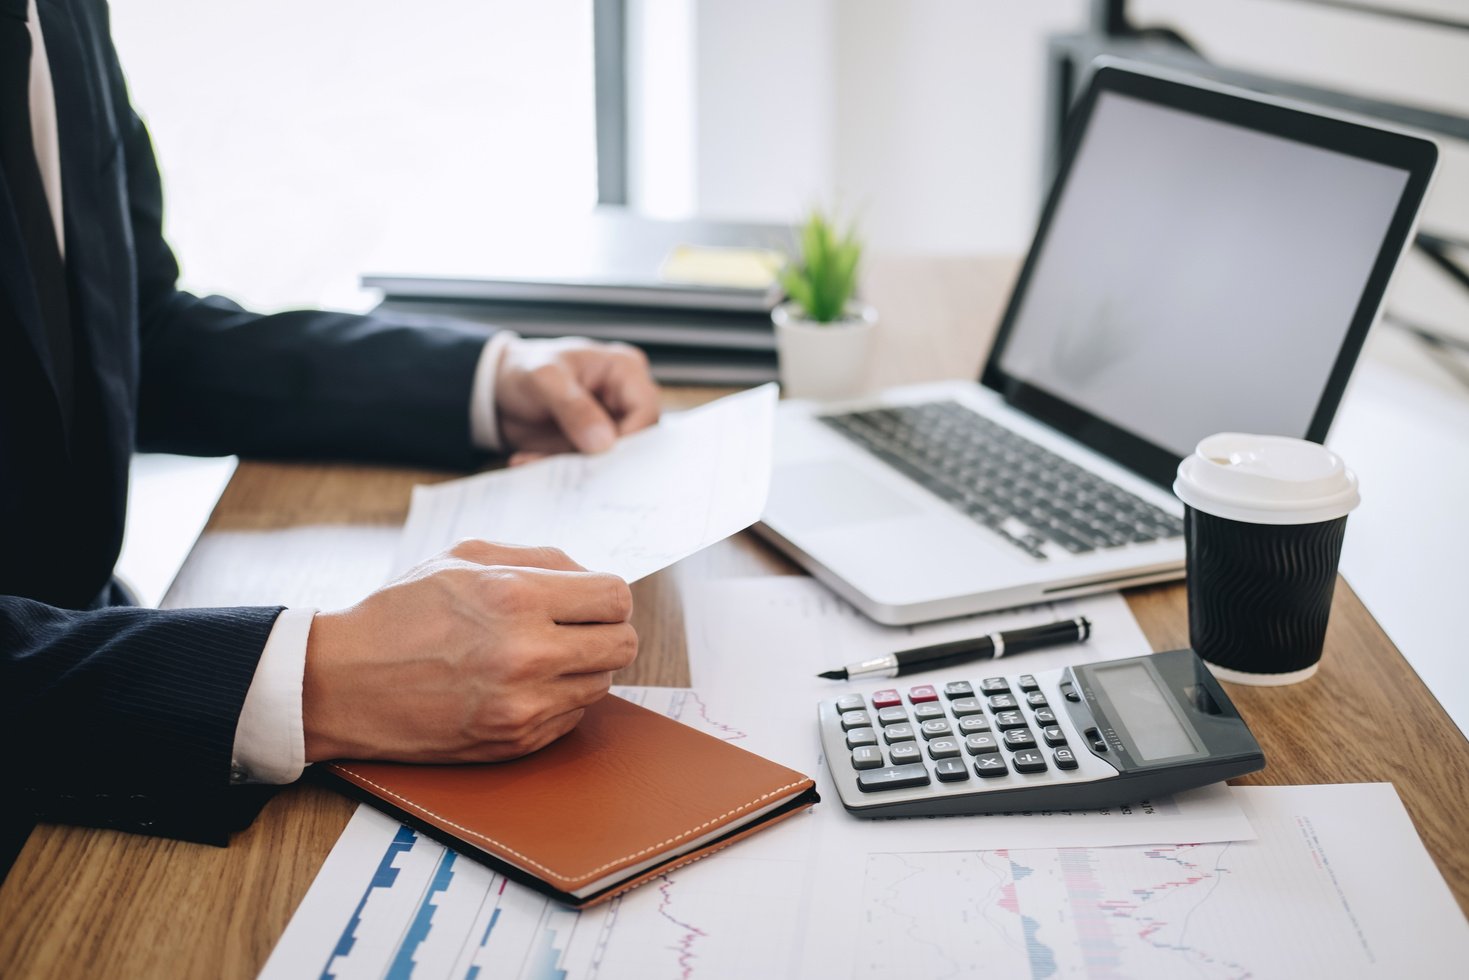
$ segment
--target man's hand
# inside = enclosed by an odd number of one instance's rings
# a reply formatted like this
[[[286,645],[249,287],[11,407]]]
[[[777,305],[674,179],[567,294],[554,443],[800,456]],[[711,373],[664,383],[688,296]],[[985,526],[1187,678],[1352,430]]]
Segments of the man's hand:
[[[659,391],[650,374],[646,357],[639,349],[622,343],[600,343],[578,338],[551,340],[513,340],[505,349],[496,373],[495,398],[499,426],[506,445],[517,451],[512,463],[543,455],[574,450],[589,453],[605,451],[620,437],[656,423],[659,413]]]
[[[628,621],[633,603],[627,583],[613,575],[586,571],[558,550],[506,546],[471,540],[460,543],[347,609],[315,616],[309,636],[303,690],[306,761],[347,758],[433,763],[505,760],[532,752],[573,729],[586,707],[607,694],[612,672],[630,664],[637,654],[637,636]]]

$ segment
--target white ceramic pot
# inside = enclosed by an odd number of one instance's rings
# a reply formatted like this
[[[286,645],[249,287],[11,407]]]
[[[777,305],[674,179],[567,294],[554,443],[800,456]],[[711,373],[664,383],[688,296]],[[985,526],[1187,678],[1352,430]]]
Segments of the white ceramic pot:
[[[878,319],[876,310],[870,304],[849,303],[844,319],[830,323],[822,323],[806,319],[798,307],[790,303],[781,304],[772,311],[777,346],[780,381],[784,395],[791,398],[832,399],[850,397],[861,393],[867,382],[870,357]]]

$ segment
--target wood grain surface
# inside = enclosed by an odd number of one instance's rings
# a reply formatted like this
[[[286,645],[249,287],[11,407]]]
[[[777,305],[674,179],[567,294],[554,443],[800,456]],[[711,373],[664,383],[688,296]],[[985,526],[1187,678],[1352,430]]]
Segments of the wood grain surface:
[[[260,969],[356,805],[321,788],[299,784],[283,790],[227,850],[86,828],[37,827],[0,890],[0,977],[251,977]],[[1313,680],[1283,688],[1227,687],[1268,755],[1268,769],[1239,782],[1274,784],[1392,781],[1462,909],[1469,913],[1469,848],[1464,841],[1464,812],[1469,809],[1469,745],[1345,583],[1339,581],[1321,670]],[[869,296],[883,303],[886,343],[894,352],[873,375],[883,383],[976,373],[1013,261],[914,260],[879,264],[869,279]],[[244,462],[237,472],[209,524],[211,530],[282,528],[312,523],[401,524],[412,486],[460,474],[360,466]],[[688,684],[680,594],[687,583],[725,576],[796,573],[794,566],[750,534],[741,534],[634,586],[641,656],[617,681],[632,684]],[[1188,646],[1183,588],[1173,585],[1134,590],[1127,599],[1155,651]],[[709,398],[711,391],[670,391],[669,406],[683,407]],[[920,298],[906,306],[900,301],[905,289]]]

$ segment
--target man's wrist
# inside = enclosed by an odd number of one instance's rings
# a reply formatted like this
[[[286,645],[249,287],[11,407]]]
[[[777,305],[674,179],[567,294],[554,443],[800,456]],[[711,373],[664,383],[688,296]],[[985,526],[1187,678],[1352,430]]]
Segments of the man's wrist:
[[[519,337],[511,331],[499,331],[488,340],[482,349],[473,379],[470,403],[470,426],[472,443],[476,448],[492,452],[503,452],[506,448],[499,429],[495,399],[496,395],[496,380],[505,349]]]
[[[307,646],[316,610],[311,608],[285,609],[279,614],[263,649],[250,687],[244,700],[237,725],[232,756],[231,782],[288,783],[298,779],[305,767],[302,688]]]

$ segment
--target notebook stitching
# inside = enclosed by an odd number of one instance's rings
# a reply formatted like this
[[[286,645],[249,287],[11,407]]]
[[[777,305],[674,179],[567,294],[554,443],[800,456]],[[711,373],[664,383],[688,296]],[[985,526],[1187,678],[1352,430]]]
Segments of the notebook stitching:
[[[611,861],[578,875],[564,875],[495,839],[457,823],[404,797],[359,773],[339,765],[333,765],[334,769],[351,776],[413,809],[463,833],[486,842],[563,882],[572,883],[597,874],[624,862],[636,859],[674,844],[730,817],[735,816],[808,781],[803,779],[772,790],[748,802],[663,841]]]

